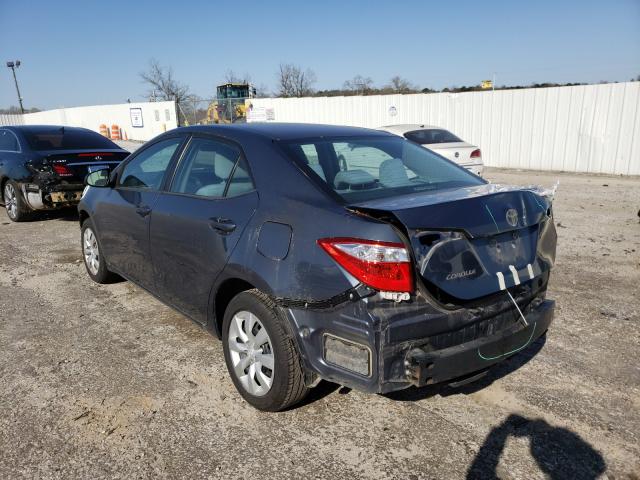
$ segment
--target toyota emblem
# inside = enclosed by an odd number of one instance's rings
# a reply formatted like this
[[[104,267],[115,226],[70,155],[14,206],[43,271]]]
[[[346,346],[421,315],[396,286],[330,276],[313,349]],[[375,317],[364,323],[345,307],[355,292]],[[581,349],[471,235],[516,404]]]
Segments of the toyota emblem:
[[[506,215],[506,220],[509,225],[513,227],[517,226],[518,224],[518,214],[517,210],[511,208],[507,210]]]

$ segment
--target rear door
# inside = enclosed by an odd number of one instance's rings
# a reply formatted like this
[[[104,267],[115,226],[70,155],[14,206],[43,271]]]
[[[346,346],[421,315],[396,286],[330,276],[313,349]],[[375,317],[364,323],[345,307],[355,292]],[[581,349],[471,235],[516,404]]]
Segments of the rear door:
[[[96,206],[95,218],[102,249],[110,267],[150,290],[154,290],[152,270],[149,247],[149,222],[151,213],[167,171],[173,158],[177,156],[186,135],[178,135],[157,141],[136,152],[127,162],[119,173],[116,187],[109,190]]]
[[[245,227],[258,205],[258,195],[254,188],[244,156],[239,146],[220,138],[208,136],[194,136],[184,151],[168,189],[159,194],[151,215],[150,237],[155,283],[160,296],[195,320],[206,323],[209,294],[216,277],[220,274]]]

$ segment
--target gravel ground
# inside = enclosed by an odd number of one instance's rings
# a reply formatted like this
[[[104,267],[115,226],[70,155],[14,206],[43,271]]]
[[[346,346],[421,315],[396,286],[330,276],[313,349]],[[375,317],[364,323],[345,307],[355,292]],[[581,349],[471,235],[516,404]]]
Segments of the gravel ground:
[[[465,478],[640,478],[640,225],[637,213],[640,206],[640,178],[629,178],[488,170],[488,179],[504,183],[550,185],[561,178],[555,206],[559,237],[558,258],[548,295],[557,300],[556,318],[545,344],[537,343],[492,371],[482,382],[458,389],[438,386],[401,392],[390,396],[367,395],[322,382],[303,406],[280,414],[259,413],[241,400],[226,372],[220,343],[203,330],[128,282],[100,287],[90,281],[81,262],[77,218],[72,211],[54,214],[29,223],[13,224],[0,216],[0,478],[136,478],[159,477],[222,478]]]

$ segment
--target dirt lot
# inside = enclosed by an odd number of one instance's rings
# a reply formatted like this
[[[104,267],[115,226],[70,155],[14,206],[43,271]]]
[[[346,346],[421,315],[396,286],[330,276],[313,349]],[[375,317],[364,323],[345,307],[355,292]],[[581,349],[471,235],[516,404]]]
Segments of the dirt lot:
[[[216,478],[462,478],[640,478],[640,222],[640,179],[518,172],[490,171],[487,176],[495,182],[551,185],[559,177],[561,182],[555,205],[559,239],[558,259],[548,295],[557,300],[556,318],[544,347],[540,342],[506,362],[478,384],[456,390],[440,387],[407,391],[391,396],[366,395],[322,383],[303,407],[279,414],[263,414],[249,407],[237,395],[226,372],[220,343],[206,332],[129,283],[101,286],[91,283],[81,262],[77,218],[69,212],[25,224],[11,224],[0,210],[0,478],[128,478],[165,477]]]

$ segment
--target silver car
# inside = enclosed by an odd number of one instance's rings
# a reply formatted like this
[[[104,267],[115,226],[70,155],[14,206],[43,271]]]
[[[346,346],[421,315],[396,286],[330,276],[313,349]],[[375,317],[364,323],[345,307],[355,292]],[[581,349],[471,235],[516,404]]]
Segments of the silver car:
[[[447,130],[436,126],[413,124],[402,124],[379,127],[379,129],[400,136],[404,137],[427,148],[464,167],[478,176],[482,176],[484,165],[482,159],[481,150],[476,146],[466,142]]]

